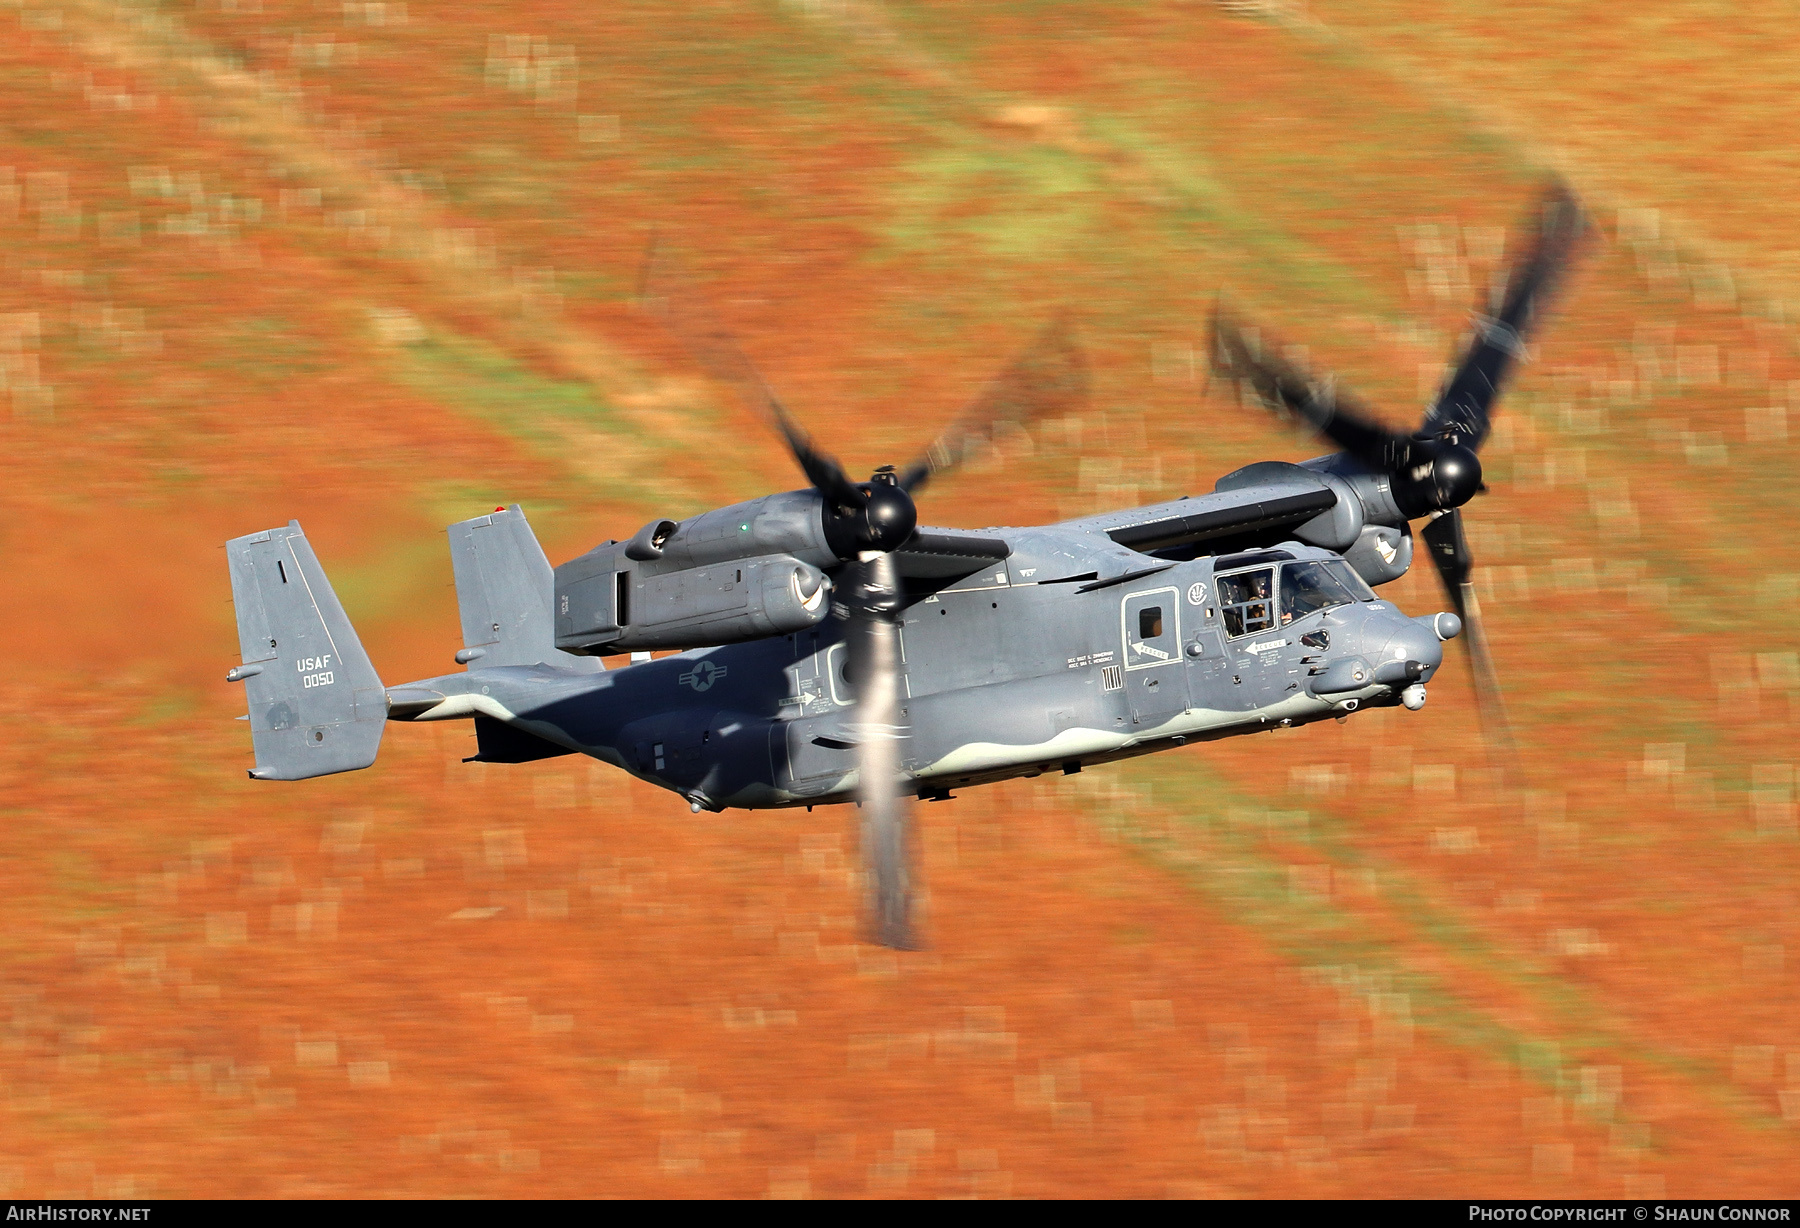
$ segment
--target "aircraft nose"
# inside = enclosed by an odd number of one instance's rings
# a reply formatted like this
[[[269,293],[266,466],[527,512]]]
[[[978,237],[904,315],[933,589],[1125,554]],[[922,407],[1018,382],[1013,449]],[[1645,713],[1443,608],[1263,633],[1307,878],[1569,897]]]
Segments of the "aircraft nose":
[[[1405,684],[1427,681],[1443,661],[1442,643],[1431,629],[1412,620],[1398,620],[1391,628],[1385,646],[1374,662],[1378,682]]]

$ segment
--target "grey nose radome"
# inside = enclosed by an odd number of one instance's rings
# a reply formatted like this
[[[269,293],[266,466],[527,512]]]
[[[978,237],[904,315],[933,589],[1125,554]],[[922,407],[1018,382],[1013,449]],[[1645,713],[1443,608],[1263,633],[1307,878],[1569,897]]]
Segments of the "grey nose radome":
[[[1375,680],[1388,685],[1405,685],[1426,680],[1443,661],[1443,650],[1436,629],[1427,625],[1427,620],[1408,619],[1393,631],[1385,648],[1374,658]]]
[[[1455,613],[1443,612],[1432,615],[1419,616],[1413,620],[1431,630],[1441,642],[1456,638],[1464,628],[1462,621]]]

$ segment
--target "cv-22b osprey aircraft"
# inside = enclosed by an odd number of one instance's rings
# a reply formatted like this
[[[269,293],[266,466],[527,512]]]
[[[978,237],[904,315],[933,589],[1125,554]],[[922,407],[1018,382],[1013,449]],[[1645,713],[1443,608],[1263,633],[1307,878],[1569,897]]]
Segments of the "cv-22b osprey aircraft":
[[[1459,508],[1481,489],[1478,451],[1489,432],[1491,403],[1583,225],[1575,200],[1557,186],[1493,316],[1484,316],[1417,433],[1396,435],[1329,381],[1314,380],[1221,311],[1213,322],[1213,371],[1274,408],[1305,418],[1340,449],[1304,463],[1259,462],[1223,476],[1210,493],[1047,525],[969,531],[919,526],[914,499],[927,481],[1005,425],[1074,408],[1085,395],[1085,369],[1064,328],[1056,324],[912,465],[855,482],[804,434],[675,274],[652,272],[646,291],[713,374],[751,388],[787,441],[811,485],[674,521],[660,519],[552,569],[517,505],[448,528],[464,643],[455,673],[389,687],[377,676],[298,523],[230,540],[227,553],[243,662],[227,678],[246,685],[257,780],[297,780],[371,766],[386,723],[473,719],[480,762],[521,763],[579,752],[678,794],[696,811],[858,802],[869,885],[870,938],[895,947],[915,946],[908,834],[913,801],[948,799],[952,789],[1090,766],[1210,739],[1296,726],[1386,705],[1420,709],[1448,641],[1465,628],[1480,642]],[[1411,617],[1373,591],[1407,572],[1414,556],[1411,522],[1430,517],[1422,533],[1457,611]],[[1478,690],[1493,692],[1485,661],[1476,661]],[[607,670],[600,657],[628,653],[632,663]]]

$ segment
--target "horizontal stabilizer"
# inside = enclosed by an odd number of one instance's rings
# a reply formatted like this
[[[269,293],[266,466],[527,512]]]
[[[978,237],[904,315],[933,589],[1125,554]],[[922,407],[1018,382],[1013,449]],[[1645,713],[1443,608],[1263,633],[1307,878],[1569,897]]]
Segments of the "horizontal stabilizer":
[[[296,780],[365,768],[375,760],[387,716],[386,692],[297,521],[287,526],[234,539],[226,544],[242,663],[227,678],[245,684],[257,766],[248,773],[255,779]]]

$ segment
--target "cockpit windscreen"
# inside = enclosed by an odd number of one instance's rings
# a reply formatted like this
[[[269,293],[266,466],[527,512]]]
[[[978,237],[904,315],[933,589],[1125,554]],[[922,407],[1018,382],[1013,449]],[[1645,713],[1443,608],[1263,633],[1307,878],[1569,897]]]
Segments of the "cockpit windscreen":
[[[1282,610],[1281,621],[1283,625],[1321,610],[1362,600],[1346,582],[1347,566],[1340,564],[1303,561],[1285,564],[1283,568],[1280,594]]]

